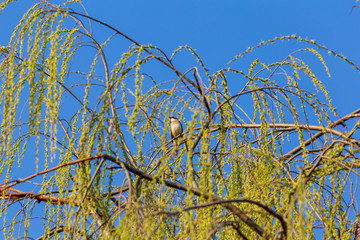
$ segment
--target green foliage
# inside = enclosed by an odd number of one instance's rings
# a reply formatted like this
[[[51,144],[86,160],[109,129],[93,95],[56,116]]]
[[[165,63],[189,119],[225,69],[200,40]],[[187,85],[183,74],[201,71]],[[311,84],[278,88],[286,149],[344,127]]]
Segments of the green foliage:
[[[315,42],[294,35],[281,37],[261,43],[236,56],[225,68],[211,73],[195,50],[188,46],[178,47],[169,58],[159,47],[141,45],[105,23],[70,9],[78,1],[70,1],[58,6],[45,2],[38,3],[26,13],[14,31],[8,46],[0,46],[1,112],[1,160],[0,173],[3,179],[0,217],[4,220],[2,231],[6,239],[32,236],[32,218],[41,211],[44,238],[67,239],[93,238],[112,239],[208,239],[213,237],[221,239],[238,239],[245,235],[248,239],[271,238],[283,230],[288,239],[314,239],[316,228],[322,228],[325,239],[331,236],[350,240],[352,220],[348,219],[349,210],[344,201],[344,195],[357,172],[358,164],[359,141],[352,137],[359,127],[355,124],[350,131],[338,126],[346,120],[359,118],[358,111],[338,121],[333,120],[338,117],[323,83],[307,61],[298,57],[302,52],[316,57],[330,78],[330,72],[320,52],[325,50],[359,70],[350,60]],[[248,69],[239,68],[236,61],[250,52],[281,40],[296,40],[307,46],[291,53],[280,62],[267,63],[259,57],[250,63]],[[80,19],[96,22],[131,41],[131,45],[111,68],[104,51],[111,38],[100,44]],[[172,114],[179,117],[185,129],[178,151],[174,150],[168,135],[169,118]],[[34,163],[34,174],[22,181],[14,182],[16,168],[24,166],[24,160]],[[87,72],[80,71],[76,67],[89,45],[95,50]],[[174,63],[180,55],[194,64],[182,73]],[[17,185],[26,183],[30,192],[17,199]],[[18,215],[10,213],[17,201],[24,201]],[[0,5],[0,11],[6,8],[9,1]],[[34,177],[39,184],[31,182]]]

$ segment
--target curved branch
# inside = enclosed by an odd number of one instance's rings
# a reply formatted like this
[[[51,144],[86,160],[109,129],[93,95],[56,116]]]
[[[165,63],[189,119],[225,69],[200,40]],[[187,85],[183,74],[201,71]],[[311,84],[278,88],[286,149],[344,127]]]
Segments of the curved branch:
[[[79,159],[73,161],[58,165],[58,166],[42,171],[34,174],[25,178],[16,180],[10,184],[7,182],[1,185],[0,192],[3,192],[8,189],[20,183],[22,183],[41,175],[54,171],[63,167],[64,167],[80,163],[90,161],[96,159],[102,158],[104,156],[102,155],[96,155],[91,157]]]
[[[330,133],[340,137],[344,139],[348,139],[351,143],[358,144],[360,147],[360,141],[353,138],[347,138],[349,137],[345,134],[337,130],[332,129],[337,125],[342,124],[343,120],[344,121],[343,117],[342,119],[338,120],[338,124],[332,124],[328,127],[319,126],[311,125],[300,125],[292,124],[272,123],[268,124],[268,127],[273,128],[286,128],[282,131],[287,131],[294,130],[297,128],[299,128],[307,130],[313,130],[318,131],[323,133]],[[210,131],[217,131],[221,129],[222,128],[238,128],[236,127],[245,128],[260,128],[263,126],[260,124],[233,124],[235,125],[227,126],[223,126],[214,128]]]
[[[238,202],[236,203],[250,203],[256,205],[261,208],[268,212],[271,215],[275,217],[280,221],[282,228],[285,233],[285,237],[286,236],[287,226],[285,219],[281,215],[277,213],[266,205],[261,203],[260,202],[248,199],[234,199],[230,200],[222,199],[223,200],[218,200],[211,202],[197,205],[184,208],[180,211],[170,212],[166,212],[166,214],[171,215],[177,215],[181,213],[181,212],[193,210],[207,207],[221,204]]]
[[[313,142],[325,134],[324,132],[319,132],[317,133],[302,144],[289,151],[289,152],[282,156],[280,160],[284,160],[299,152],[299,151]],[[333,128],[338,125],[343,124],[343,122],[357,116],[358,113],[360,113],[360,109],[357,109],[357,110],[332,123],[328,126],[329,129]],[[359,143],[359,141],[356,141],[358,145]],[[359,146],[360,148],[360,145],[357,146]]]
[[[169,187],[184,191],[193,193],[194,195],[203,197],[206,199],[213,199],[216,201],[227,201],[217,196],[205,193],[198,188],[194,188],[186,186],[182,184],[177,183],[166,180],[160,178],[154,177],[135,168],[126,163],[119,160],[106,154],[96,155],[109,160],[124,167],[129,171],[143,178],[144,179],[152,181],[156,183],[163,184]],[[230,202],[224,202],[224,207],[229,210],[232,214],[236,216],[246,224],[250,228],[261,236],[266,239],[270,239],[270,235],[262,228],[250,218],[242,211]]]

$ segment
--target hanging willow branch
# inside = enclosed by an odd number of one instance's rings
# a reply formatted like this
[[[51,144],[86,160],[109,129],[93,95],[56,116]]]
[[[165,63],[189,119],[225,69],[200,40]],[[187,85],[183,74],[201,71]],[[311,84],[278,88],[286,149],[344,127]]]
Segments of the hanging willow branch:
[[[42,231],[40,239],[101,239],[207,239],[211,238],[226,239],[314,239],[318,228],[322,230],[323,238],[351,239],[358,201],[353,183],[358,181],[360,141],[359,137],[360,109],[342,117],[338,115],[318,74],[324,72],[331,77],[321,51],[328,52],[360,71],[352,61],[320,44],[294,35],[281,37],[261,43],[236,56],[225,68],[211,73],[195,50],[188,46],[179,47],[170,54],[156,46],[144,45],[103,21],[87,15],[85,11],[77,11],[80,3],[69,1],[59,6],[43,0],[29,10],[19,22],[7,46],[0,46],[0,91],[1,127],[0,131],[1,217],[5,225],[0,231],[8,238],[32,238],[34,226]],[[247,57],[248,53],[271,44],[287,44],[278,40],[299,41],[302,45],[285,56],[274,56],[274,62],[265,62],[260,55],[247,66],[236,62]],[[169,116],[177,116],[185,128],[178,149],[174,150],[169,134]],[[111,50],[110,43],[118,44],[119,39],[129,41],[128,50],[120,55]],[[312,61],[300,58],[303,54],[314,55],[324,68],[316,70]],[[110,37],[103,42],[96,38],[96,31],[111,30]],[[8,0],[0,6],[0,11],[7,11]],[[43,219],[39,226],[34,220],[38,215]]]

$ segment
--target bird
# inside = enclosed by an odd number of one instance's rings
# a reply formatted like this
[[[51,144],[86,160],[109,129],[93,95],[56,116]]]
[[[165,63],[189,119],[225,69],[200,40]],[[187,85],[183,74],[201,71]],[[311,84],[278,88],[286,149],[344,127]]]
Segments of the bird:
[[[171,123],[170,126],[170,135],[174,142],[175,147],[177,147],[177,144],[176,139],[180,137],[181,136],[183,132],[183,128],[181,123],[176,117],[172,116],[170,116]]]

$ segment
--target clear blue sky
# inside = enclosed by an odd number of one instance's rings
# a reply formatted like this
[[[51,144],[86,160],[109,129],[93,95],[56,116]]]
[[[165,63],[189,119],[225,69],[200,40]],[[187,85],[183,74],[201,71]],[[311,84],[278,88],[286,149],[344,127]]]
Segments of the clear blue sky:
[[[236,55],[257,44],[262,41],[293,34],[306,38],[312,39],[336,52],[341,53],[360,67],[360,8],[351,8],[356,4],[355,0],[220,0],[216,1],[210,0],[143,0],[131,1],[107,0],[103,1],[93,0],[85,0],[84,3],[89,15],[110,24],[142,44],[153,44],[170,54],[175,49],[182,45],[188,45],[196,49],[212,73],[219,70]],[[326,77],[324,70],[318,60],[314,59],[314,65],[309,65],[320,77],[329,91],[334,105],[342,116],[360,107],[360,73],[340,59],[329,55],[324,51],[319,51],[323,56],[330,69],[331,78]],[[244,63],[248,64],[256,58],[267,63],[280,61],[293,51],[306,45],[301,45],[294,40],[279,43],[261,48],[248,55]],[[26,9],[32,6],[35,1],[26,0],[16,2],[0,15],[0,45],[6,46],[12,31]],[[94,24],[94,31],[96,36],[103,40],[112,33]],[[127,49],[127,44],[123,46],[116,46],[119,52],[118,59],[121,55],[121,50]],[[249,65],[245,65],[243,69],[247,69]]]

